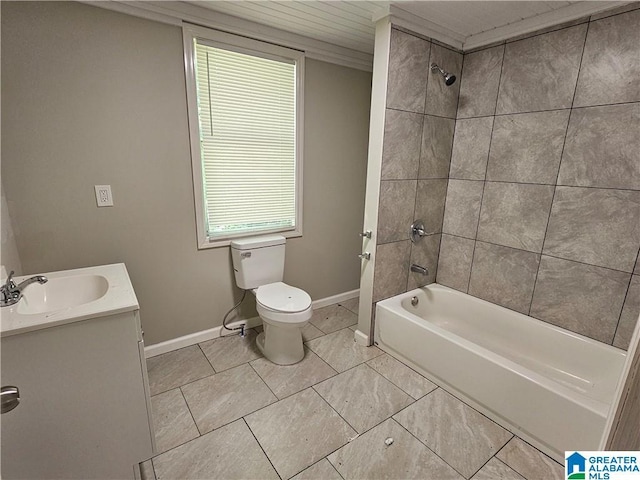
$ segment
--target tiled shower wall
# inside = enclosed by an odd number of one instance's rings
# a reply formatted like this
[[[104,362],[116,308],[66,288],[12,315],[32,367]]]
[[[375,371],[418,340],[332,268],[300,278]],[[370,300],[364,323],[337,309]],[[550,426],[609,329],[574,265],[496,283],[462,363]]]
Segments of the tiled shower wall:
[[[462,67],[462,54],[418,36],[393,28],[391,37],[383,151],[378,217],[376,260],[374,275],[373,302],[378,301],[435,281],[441,237],[444,210],[460,83],[446,88],[442,76],[431,72],[429,66],[432,61],[459,77]],[[414,219],[422,219],[429,235],[416,244],[410,242],[408,232]],[[429,276],[409,272],[412,263],[429,268]]]
[[[627,348],[640,308],[640,102],[640,9],[610,16],[599,15],[547,33],[535,35],[464,55],[464,60],[441,239],[437,277],[437,282],[615,346]],[[410,244],[401,243],[399,236],[385,235],[381,238],[395,242],[379,246],[393,250],[394,255],[406,256]],[[435,190],[421,195],[440,206],[445,174],[441,180],[417,180],[419,191],[421,182],[442,182]],[[393,178],[386,187],[396,203],[409,200],[396,192]],[[451,119],[436,117],[437,121],[451,127]],[[399,222],[400,209],[387,212]]]

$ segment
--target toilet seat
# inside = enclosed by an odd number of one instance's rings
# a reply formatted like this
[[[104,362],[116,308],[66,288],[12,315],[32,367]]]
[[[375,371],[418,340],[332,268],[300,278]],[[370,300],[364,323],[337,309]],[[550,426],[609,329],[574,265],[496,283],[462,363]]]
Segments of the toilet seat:
[[[276,282],[258,287],[256,291],[256,300],[264,307],[271,310],[283,313],[295,313],[303,311],[311,306],[311,299],[307,292],[298,288],[286,284],[282,282]]]

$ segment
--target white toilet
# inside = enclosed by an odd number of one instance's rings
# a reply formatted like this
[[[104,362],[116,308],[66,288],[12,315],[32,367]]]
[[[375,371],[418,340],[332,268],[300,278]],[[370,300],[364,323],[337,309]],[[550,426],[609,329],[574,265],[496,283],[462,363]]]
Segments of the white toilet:
[[[256,339],[257,346],[267,359],[279,365],[291,365],[303,360],[304,352],[301,330],[308,322],[312,315],[311,297],[304,291],[288,285],[282,282],[284,270],[285,250],[286,239],[280,235],[268,235],[266,236],[238,239],[231,242],[231,250],[237,287],[247,290],[252,290],[256,297],[257,312],[263,321],[264,330]]]

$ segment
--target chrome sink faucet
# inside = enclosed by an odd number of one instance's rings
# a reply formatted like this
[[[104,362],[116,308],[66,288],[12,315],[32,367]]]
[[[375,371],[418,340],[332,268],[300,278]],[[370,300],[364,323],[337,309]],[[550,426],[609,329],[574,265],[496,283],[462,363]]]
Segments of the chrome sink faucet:
[[[0,287],[0,307],[4,307],[13,305],[21,299],[23,290],[29,285],[36,282],[42,284],[46,283],[48,281],[47,277],[41,275],[37,275],[29,278],[16,285],[13,279],[14,271],[11,271],[7,279],[5,284]]]

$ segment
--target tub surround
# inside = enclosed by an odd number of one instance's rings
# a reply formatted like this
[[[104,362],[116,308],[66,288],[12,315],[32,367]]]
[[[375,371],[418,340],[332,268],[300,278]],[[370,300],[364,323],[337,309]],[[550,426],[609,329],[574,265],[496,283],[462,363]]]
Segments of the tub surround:
[[[640,9],[589,21],[465,55],[438,269],[437,282],[626,350],[640,309],[637,289],[638,277],[634,270],[640,246],[640,142],[637,133],[640,117],[640,81],[636,72],[640,66]],[[497,90],[493,105],[486,96]],[[490,63],[494,68],[480,68]]]
[[[459,83],[447,87],[439,73],[430,71],[429,64],[436,63],[459,78],[462,65],[462,54],[449,48],[403,30],[391,28],[389,66],[378,212],[377,242],[373,286],[373,303],[380,300],[435,281],[447,186],[447,180],[453,142]],[[408,239],[408,228],[415,219],[422,219],[428,235],[414,245]],[[413,263],[429,268],[428,276],[410,272],[409,267]]]

